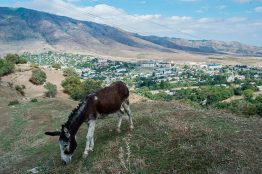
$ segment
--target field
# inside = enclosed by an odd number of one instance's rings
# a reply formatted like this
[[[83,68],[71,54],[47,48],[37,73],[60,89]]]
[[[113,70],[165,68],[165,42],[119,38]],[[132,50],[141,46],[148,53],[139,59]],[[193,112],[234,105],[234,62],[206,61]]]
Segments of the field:
[[[11,106],[7,106],[9,101],[20,97],[15,95],[15,92],[6,87],[1,87],[0,114],[1,139],[0,146],[0,173],[6,174],[13,173],[133,173],[253,173],[262,173],[262,145],[261,140],[262,120],[258,118],[246,118],[233,115],[224,111],[212,110],[201,110],[175,101],[169,102],[150,101],[136,97],[132,94],[131,101],[131,108],[134,114],[134,121],[135,129],[131,132],[129,131],[127,118],[123,121],[121,134],[116,132],[117,117],[112,116],[106,119],[98,120],[95,132],[95,150],[85,159],[81,158],[85,144],[85,137],[87,129],[87,125],[82,125],[77,137],[78,147],[73,157],[72,163],[66,166],[60,161],[59,146],[58,148],[57,138],[45,136],[43,132],[60,129],[60,125],[66,121],[69,114],[78,103],[60,98],[56,99],[38,98],[38,102],[24,101],[17,105]]]

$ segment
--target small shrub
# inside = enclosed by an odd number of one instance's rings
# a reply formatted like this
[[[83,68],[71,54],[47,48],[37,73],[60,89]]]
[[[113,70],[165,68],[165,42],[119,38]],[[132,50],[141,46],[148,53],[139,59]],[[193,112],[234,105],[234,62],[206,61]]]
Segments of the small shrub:
[[[35,68],[32,72],[32,75],[30,79],[29,80],[30,82],[36,85],[40,85],[44,84],[44,83],[46,80],[46,76],[45,72],[38,68],[36,70]]]
[[[37,102],[39,101],[35,98],[34,98],[30,100],[32,101],[30,102],[34,102],[32,103]]]
[[[256,105],[248,103],[242,108],[242,110],[243,114],[248,115],[252,116],[250,115],[256,115],[257,111]]]
[[[55,70],[61,69],[61,65],[59,64],[54,64],[53,63],[52,68],[57,69]]]
[[[243,91],[243,96],[244,94],[245,99],[249,101],[252,100],[253,94],[254,96],[254,91],[251,89],[247,89]]]
[[[234,91],[234,95],[241,96],[242,95],[242,91],[241,88],[235,88]]]
[[[79,76],[76,71],[72,68],[67,68],[63,70],[63,75],[66,77],[75,76],[73,77],[78,77]]]
[[[10,101],[8,105],[9,106],[17,105],[20,104],[18,100],[12,100],[14,101]]]
[[[39,68],[39,65],[37,64],[31,64],[30,67],[33,68]]]
[[[49,82],[47,82],[44,87],[48,90],[45,92],[45,96],[48,97],[52,98],[56,96],[57,92],[57,86]]]
[[[14,84],[11,82],[6,82],[8,83],[8,87],[13,88]]]
[[[15,87],[16,91],[18,91],[23,97],[25,95],[24,88],[22,86],[16,85]]]

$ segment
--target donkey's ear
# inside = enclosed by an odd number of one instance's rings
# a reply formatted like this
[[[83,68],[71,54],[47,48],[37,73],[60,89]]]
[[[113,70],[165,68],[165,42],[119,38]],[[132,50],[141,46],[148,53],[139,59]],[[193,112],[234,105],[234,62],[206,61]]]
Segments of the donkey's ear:
[[[45,132],[46,135],[53,136],[58,136],[62,133],[60,131],[56,131],[54,132]]]

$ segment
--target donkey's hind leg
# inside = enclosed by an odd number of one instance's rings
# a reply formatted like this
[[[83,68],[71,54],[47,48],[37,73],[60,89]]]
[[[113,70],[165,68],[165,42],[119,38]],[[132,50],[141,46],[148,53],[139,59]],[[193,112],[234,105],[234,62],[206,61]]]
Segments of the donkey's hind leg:
[[[89,151],[92,151],[94,147],[94,133],[96,120],[89,120],[88,132],[86,138],[87,138],[85,150],[83,156],[84,158],[87,157]]]
[[[122,109],[122,105],[119,112],[118,110],[118,114],[117,112],[118,116],[119,119],[118,120],[117,128],[117,132],[120,133],[121,131],[122,118],[124,113]]]
[[[134,128],[132,118],[133,117],[130,107],[128,98],[123,104],[124,109],[127,114],[129,118],[130,125],[130,129],[133,130]]]

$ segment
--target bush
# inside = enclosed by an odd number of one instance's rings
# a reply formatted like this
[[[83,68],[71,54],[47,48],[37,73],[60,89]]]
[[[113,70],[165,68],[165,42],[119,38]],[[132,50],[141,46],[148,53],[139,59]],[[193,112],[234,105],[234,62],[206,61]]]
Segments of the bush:
[[[26,88],[23,88],[23,86],[16,85],[15,87],[16,91],[18,91],[23,97],[25,94],[24,89]]]
[[[92,93],[102,88],[102,81],[90,79],[86,79],[82,84],[82,86],[84,94],[85,95]]]
[[[68,93],[70,95],[72,99],[76,100],[80,100],[87,95],[87,94],[92,93],[96,91],[102,87],[102,81],[90,79],[88,79],[83,82],[81,82],[80,77],[76,76],[70,76],[66,78],[62,83],[63,89],[64,87],[64,92]]]
[[[69,76],[71,77],[67,77],[63,82],[62,80],[62,84],[61,84],[64,89],[64,93],[65,92],[69,94],[73,93],[72,92],[76,90],[80,90],[81,86],[81,81],[79,77],[73,76]]]
[[[234,91],[234,95],[241,96],[242,95],[242,91],[241,88],[235,88]]]
[[[9,62],[13,63],[14,64],[23,64],[27,63],[27,60],[22,58],[17,54],[7,54],[5,57],[5,59]]]
[[[57,69],[55,70],[61,69],[61,65],[59,64],[54,64],[53,63],[52,68]]]
[[[32,103],[37,102],[39,101],[35,98],[30,100],[32,101],[30,102],[34,102]]]
[[[67,68],[63,70],[63,75],[66,77],[75,76],[73,77],[78,77],[79,76],[76,71],[72,68]]]
[[[17,54],[7,54],[5,57],[5,59],[9,62],[10,62],[14,64],[18,64],[19,60],[19,55]]]
[[[243,91],[243,94],[246,100],[250,100],[248,101],[252,100],[252,99],[254,92],[254,91],[250,89],[247,89]]]
[[[44,87],[48,90],[45,92],[45,96],[48,97],[52,98],[56,96],[57,92],[57,86],[49,82],[47,82]]]
[[[14,72],[15,66],[13,63],[3,59],[0,59],[0,77],[11,73]]]
[[[243,105],[245,106],[239,109],[242,109],[243,114],[248,115],[256,115],[257,111],[256,105],[249,103],[245,104],[247,105]]]
[[[253,91],[258,91],[259,90],[257,86],[252,84],[248,82],[244,83],[241,87],[241,88],[243,91],[249,89],[251,89]]]
[[[30,82],[36,85],[40,85],[44,84],[44,83],[46,80],[46,76],[45,72],[40,69],[35,69],[32,71],[32,75],[30,79],[29,80]]]
[[[8,105],[9,106],[17,105],[20,104],[18,100],[13,100],[15,101],[10,101]]]
[[[262,103],[257,103],[256,106],[256,110],[258,115],[262,116]]]

